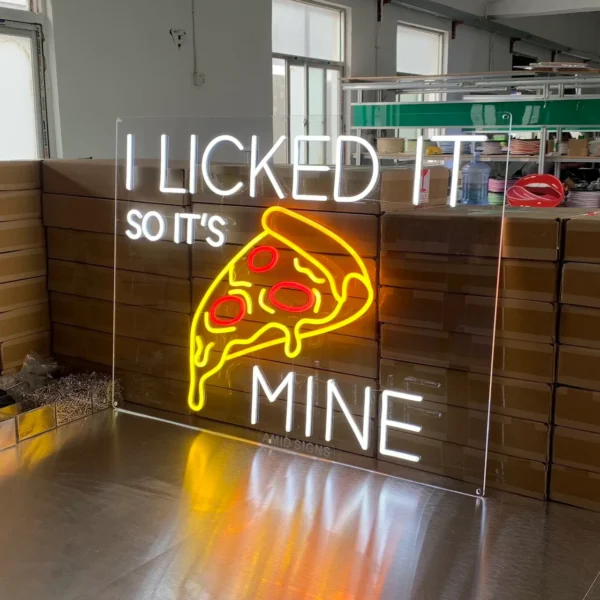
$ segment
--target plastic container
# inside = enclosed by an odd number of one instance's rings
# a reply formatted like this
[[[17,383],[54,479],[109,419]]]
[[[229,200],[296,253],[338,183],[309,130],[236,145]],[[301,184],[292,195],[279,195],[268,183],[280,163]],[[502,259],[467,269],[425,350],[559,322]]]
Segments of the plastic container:
[[[483,205],[488,204],[488,187],[491,168],[479,160],[479,153],[475,152],[473,160],[462,168],[462,203],[474,205]]]

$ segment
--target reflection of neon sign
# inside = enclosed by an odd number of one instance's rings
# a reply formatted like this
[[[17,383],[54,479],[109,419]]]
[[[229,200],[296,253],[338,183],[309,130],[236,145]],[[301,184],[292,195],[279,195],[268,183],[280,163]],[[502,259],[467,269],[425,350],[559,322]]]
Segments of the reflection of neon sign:
[[[343,328],[363,316],[373,303],[374,292],[365,264],[356,252],[347,242],[317,222],[278,206],[266,210],[262,218],[263,230],[238,252],[215,279],[200,302],[192,323],[190,339],[190,388],[188,398],[189,406],[196,411],[201,410],[205,402],[207,381],[221,369],[226,362],[275,345],[282,345],[285,355],[291,359],[301,354],[303,340]],[[327,267],[294,241],[295,232],[299,227],[310,228],[311,235],[325,237],[336,246],[336,253],[352,257],[354,265],[353,270],[344,274],[342,281],[338,281]],[[348,316],[343,311],[349,296],[349,285],[355,281],[361,283],[366,293],[362,305]],[[293,262],[293,280],[290,280],[290,268],[280,264],[277,246],[291,249],[295,254]],[[255,314],[261,310],[266,324],[253,323],[249,331],[239,330],[246,314]],[[236,280],[236,266],[242,263],[256,276],[252,281]],[[260,284],[262,274],[268,272],[270,277],[276,276],[278,267],[282,277],[281,281],[268,289]],[[298,315],[294,325],[284,324],[277,316]],[[323,303],[323,295],[333,296],[334,307],[326,311]],[[218,294],[218,288],[224,285],[228,288],[224,295]]]

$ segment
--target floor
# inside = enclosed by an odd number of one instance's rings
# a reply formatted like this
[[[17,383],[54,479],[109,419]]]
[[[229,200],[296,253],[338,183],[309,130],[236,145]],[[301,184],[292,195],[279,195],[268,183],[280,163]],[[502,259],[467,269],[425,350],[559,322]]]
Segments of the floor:
[[[0,452],[0,509],[3,546],[0,564],[0,597],[8,599],[193,600],[349,600],[353,599],[434,600],[600,600],[600,547],[600,514],[498,494],[485,501],[343,466],[297,456],[127,414],[107,411],[23,443],[18,448]]]

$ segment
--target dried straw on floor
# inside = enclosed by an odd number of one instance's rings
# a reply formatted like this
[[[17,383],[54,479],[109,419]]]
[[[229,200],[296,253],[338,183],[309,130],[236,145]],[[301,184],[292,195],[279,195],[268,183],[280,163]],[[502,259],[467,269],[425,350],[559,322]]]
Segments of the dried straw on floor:
[[[47,385],[37,389],[27,395],[22,404],[28,410],[56,402],[57,424],[62,424],[75,420],[107,408],[111,405],[112,401],[113,380],[109,375],[96,373],[89,374],[75,374],[53,381]],[[117,379],[115,383],[115,401],[122,401],[122,388]]]

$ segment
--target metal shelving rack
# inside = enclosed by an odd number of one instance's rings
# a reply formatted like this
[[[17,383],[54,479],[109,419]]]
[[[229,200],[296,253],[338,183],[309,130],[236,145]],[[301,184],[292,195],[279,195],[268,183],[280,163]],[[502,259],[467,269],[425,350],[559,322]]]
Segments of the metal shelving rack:
[[[600,157],[573,157],[547,154],[548,133],[555,132],[559,138],[563,131],[600,131],[600,71],[536,71],[527,71],[424,77],[358,78],[345,79],[341,84],[344,101],[346,132],[362,136],[373,131],[378,138],[384,130],[417,129],[424,135],[427,129],[459,129],[466,132],[507,133],[505,114],[512,114],[512,132],[536,132],[540,139],[540,151],[538,156],[510,155],[510,162],[537,162],[542,173],[547,162],[555,163],[555,172],[560,171],[560,164],[568,162],[600,163]],[[411,162],[415,156],[407,155],[379,154],[380,159],[398,162]],[[397,99],[401,94],[422,95],[422,102],[405,102]],[[447,154],[422,157],[428,162],[453,160]],[[480,156],[483,161],[506,161],[506,155]],[[357,152],[354,156],[356,164],[361,163],[361,155]],[[383,101],[385,95],[394,97],[395,101]],[[465,155],[461,159],[468,160],[471,156]]]

